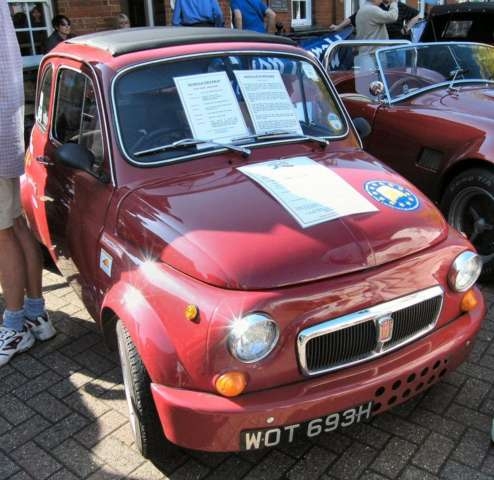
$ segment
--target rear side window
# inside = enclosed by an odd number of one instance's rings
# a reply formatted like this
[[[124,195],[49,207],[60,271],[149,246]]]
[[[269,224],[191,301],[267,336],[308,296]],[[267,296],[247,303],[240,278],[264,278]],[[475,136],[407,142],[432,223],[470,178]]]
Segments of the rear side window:
[[[81,73],[71,70],[62,70],[59,75],[56,97],[56,103],[53,128],[53,137],[62,143],[72,142],[81,144],[93,153],[95,160],[95,165],[100,165],[103,161],[103,147],[100,121],[93,84],[90,79]]]
[[[48,122],[48,117],[50,101],[51,87],[53,74],[53,70],[50,65],[46,71],[43,77],[39,94],[37,110],[36,111],[36,120],[40,126],[44,129],[46,129]]]

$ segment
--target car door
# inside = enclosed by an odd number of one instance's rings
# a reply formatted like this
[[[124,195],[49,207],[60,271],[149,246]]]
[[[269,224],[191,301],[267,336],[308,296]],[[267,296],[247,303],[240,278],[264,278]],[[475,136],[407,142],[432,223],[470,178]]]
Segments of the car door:
[[[51,93],[53,99],[48,121],[45,129],[38,128],[33,132],[31,174],[36,184],[36,200],[40,211],[36,217],[40,235],[52,254],[60,271],[88,303],[94,295],[92,279],[98,266],[97,246],[104,227],[106,212],[113,190],[110,180],[109,153],[103,142],[101,105],[98,105],[95,84],[90,72],[76,62],[66,62],[55,70],[56,81]],[[94,158],[90,172],[72,168],[57,161],[55,151],[66,143],[78,143],[91,152]]]

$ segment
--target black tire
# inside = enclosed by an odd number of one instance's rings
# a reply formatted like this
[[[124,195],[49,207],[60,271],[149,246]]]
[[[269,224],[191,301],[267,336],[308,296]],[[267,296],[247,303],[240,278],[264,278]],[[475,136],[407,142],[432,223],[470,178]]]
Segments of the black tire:
[[[126,328],[122,321],[118,320],[116,327],[118,346],[125,388],[125,392],[129,410],[129,419],[134,435],[137,448],[144,457],[156,462],[162,460],[162,453],[168,443],[164,435],[152,396],[150,388],[150,378]]]
[[[441,201],[441,208],[446,218],[451,225],[466,235],[482,257],[483,266],[481,280],[486,281],[494,279],[494,173],[489,170],[481,168],[475,168],[464,172],[455,177],[447,187]]]

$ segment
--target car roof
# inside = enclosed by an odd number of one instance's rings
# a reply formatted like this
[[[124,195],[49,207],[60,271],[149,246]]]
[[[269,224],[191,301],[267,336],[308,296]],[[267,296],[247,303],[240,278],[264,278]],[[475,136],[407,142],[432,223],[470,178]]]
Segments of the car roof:
[[[134,52],[170,46],[200,43],[235,42],[252,42],[275,43],[287,45],[297,45],[294,41],[286,37],[266,34],[245,30],[239,30],[223,28],[195,27],[143,27],[99,32],[72,38],[65,43],[88,46],[100,49],[110,53],[113,57]]]
[[[454,13],[468,12],[477,13],[494,12],[494,2],[468,2],[464,3],[460,3],[441,5],[437,5],[432,8],[430,12],[430,17],[434,16],[447,15]]]

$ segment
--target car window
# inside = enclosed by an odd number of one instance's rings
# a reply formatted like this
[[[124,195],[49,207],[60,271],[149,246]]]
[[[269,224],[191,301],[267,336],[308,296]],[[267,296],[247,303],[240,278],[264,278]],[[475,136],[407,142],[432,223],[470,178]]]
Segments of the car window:
[[[268,55],[256,54],[221,55],[149,64],[131,69],[119,76],[113,86],[114,104],[120,142],[128,157],[136,162],[149,164],[197,153],[203,153],[219,146],[212,143],[190,144],[191,138],[238,145],[256,142],[251,135],[261,135],[275,131],[300,135],[308,135],[328,138],[342,136],[348,131],[348,126],[336,100],[321,72],[310,62],[300,57],[278,55],[272,52]],[[165,148],[160,150],[160,146],[169,146],[175,142],[182,142],[178,148]]]
[[[90,79],[81,73],[72,70],[64,69],[59,73],[59,78],[57,86],[56,108],[54,118],[53,137],[62,143],[72,142],[81,144],[93,153],[96,164],[101,164],[103,160],[103,147],[100,120],[95,97],[94,87]]]
[[[45,130],[48,122],[49,105],[50,101],[51,87],[53,74],[53,70],[50,65],[45,72],[43,77],[39,94],[38,103],[36,111],[36,120],[40,126]]]

